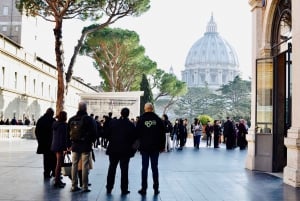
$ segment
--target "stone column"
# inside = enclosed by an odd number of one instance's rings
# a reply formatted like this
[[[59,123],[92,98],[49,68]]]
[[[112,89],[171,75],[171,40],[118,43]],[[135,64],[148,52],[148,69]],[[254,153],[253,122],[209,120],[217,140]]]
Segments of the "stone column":
[[[299,27],[300,21],[300,0],[292,0],[292,33],[293,37],[292,56],[292,113],[292,124],[291,128],[288,132],[288,135],[284,142],[287,148],[287,165],[284,169],[284,183],[288,184],[294,187],[300,187],[300,111],[299,113],[300,105],[299,107],[300,99],[300,90],[299,92],[300,81],[299,77],[300,73],[300,67],[299,69],[300,63],[300,25]]]
[[[246,160],[246,164],[245,165],[247,169],[254,170],[255,168],[255,123],[256,115],[255,117],[256,111],[255,113],[256,103],[256,80],[255,82],[256,74],[256,60],[259,56],[259,51],[260,53],[262,34],[261,36],[262,30],[262,17],[261,0],[249,0],[248,3],[249,3],[251,7],[252,17],[252,77],[253,79],[251,87],[251,119],[252,125],[248,132],[247,138],[248,144],[248,148]]]

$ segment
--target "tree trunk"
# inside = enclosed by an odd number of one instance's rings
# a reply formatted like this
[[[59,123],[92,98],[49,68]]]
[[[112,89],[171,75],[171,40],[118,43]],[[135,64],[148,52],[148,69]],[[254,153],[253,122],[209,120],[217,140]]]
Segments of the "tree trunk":
[[[60,111],[62,111],[64,108],[65,85],[64,72],[64,63],[63,58],[64,58],[63,54],[62,37],[62,22],[61,20],[57,20],[56,23],[56,25],[53,31],[54,31],[55,41],[55,50],[57,69],[57,74],[58,72],[57,81],[57,94],[56,111],[56,115],[58,115]]]

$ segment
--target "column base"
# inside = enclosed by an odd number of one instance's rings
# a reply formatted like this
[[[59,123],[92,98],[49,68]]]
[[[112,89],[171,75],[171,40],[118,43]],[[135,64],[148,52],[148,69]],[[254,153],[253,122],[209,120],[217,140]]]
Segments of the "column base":
[[[287,150],[287,165],[284,169],[283,181],[287,184],[294,187],[300,187],[300,128],[298,128],[292,127],[288,132],[288,136],[284,141],[285,146],[286,144]]]
[[[249,134],[245,136],[247,137],[246,138],[248,142],[248,147],[247,154],[246,158],[245,167],[250,170],[255,170],[255,137],[254,130],[249,130]]]
[[[293,187],[300,187],[300,171],[297,169],[286,166],[284,169],[283,181],[284,183],[289,185]]]

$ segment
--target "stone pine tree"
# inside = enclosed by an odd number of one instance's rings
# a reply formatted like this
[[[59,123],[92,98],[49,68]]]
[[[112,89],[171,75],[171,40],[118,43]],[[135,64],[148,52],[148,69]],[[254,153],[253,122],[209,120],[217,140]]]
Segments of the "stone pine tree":
[[[143,74],[148,74],[156,70],[156,62],[152,61],[149,57],[145,55],[145,48],[140,44],[139,35],[133,31],[116,28],[108,28],[108,27],[90,34],[86,39],[81,49],[81,53],[94,59],[95,68],[98,70],[101,77],[103,79],[102,88],[105,91],[117,92],[118,91],[130,91],[139,90]]]
[[[147,11],[150,7],[150,0],[62,0],[18,0],[16,4],[20,12],[24,12],[29,16],[38,16],[50,22],[53,22],[54,27],[53,31],[55,38],[55,50],[57,73],[57,78],[58,82],[57,86],[57,90],[56,113],[58,114],[64,107],[65,88],[70,81],[73,73],[73,67],[83,42],[87,35],[103,28],[115,22],[119,19],[128,16],[138,16]],[[63,20],[72,19],[74,18],[84,20],[88,19],[98,23],[83,29],[83,30],[77,44],[74,49],[72,58],[69,63],[67,72],[64,71],[65,66],[64,59],[64,55],[62,35],[63,31]]]
[[[144,95],[141,97],[140,104],[140,114],[143,114],[144,112],[144,107],[145,103],[149,102],[153,103],[153,95],[151,90],[150,85],[147,78],[145,74],[143,74],[142,79],[140,86],[140,90],[143,91],[144,91]]]

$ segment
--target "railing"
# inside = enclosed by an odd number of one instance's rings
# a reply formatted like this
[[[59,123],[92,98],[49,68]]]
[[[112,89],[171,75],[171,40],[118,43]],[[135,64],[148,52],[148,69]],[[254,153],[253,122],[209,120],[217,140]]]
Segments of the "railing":
[[[14,125],[0,125],[0,140],[5,139],[18,139],[22,138],[31,139],[35,139],[35,135],[34,130],[35,132],[35,126]]]

